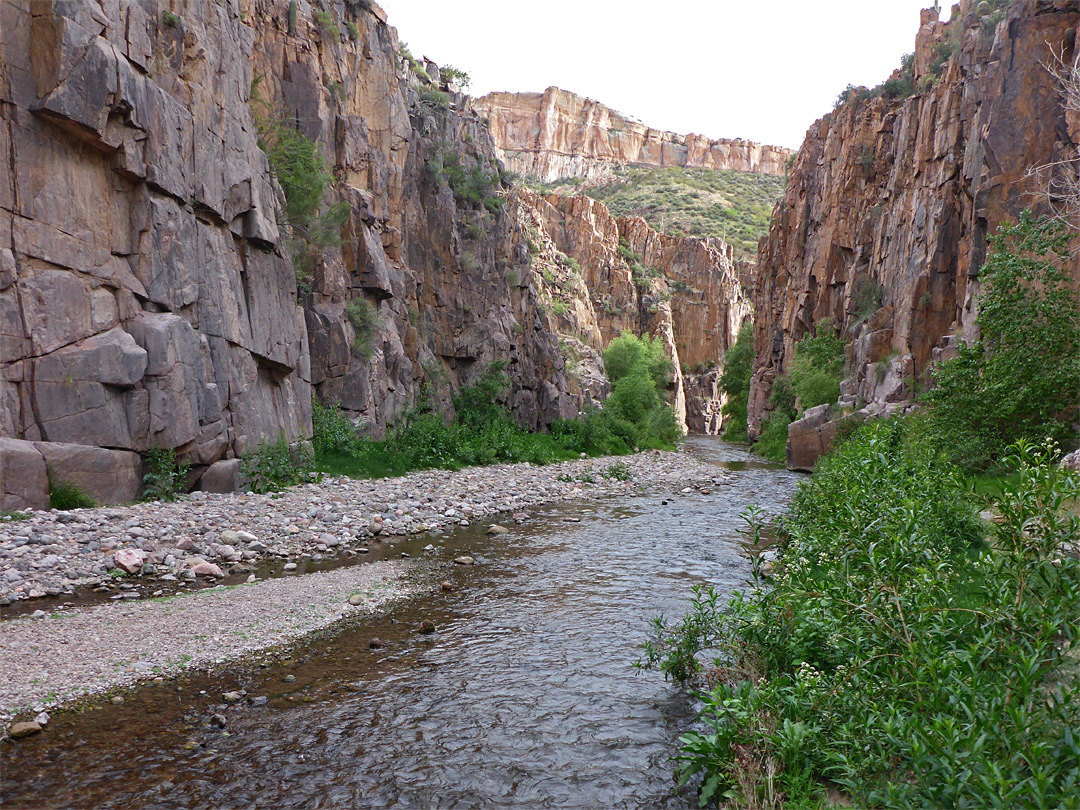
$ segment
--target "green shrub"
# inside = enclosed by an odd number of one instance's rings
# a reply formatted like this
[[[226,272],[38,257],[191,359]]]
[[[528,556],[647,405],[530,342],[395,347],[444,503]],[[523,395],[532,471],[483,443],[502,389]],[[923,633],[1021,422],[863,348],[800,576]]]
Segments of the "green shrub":
[[[748,441],[747,432],[748,402],[754,357],[753,344],[753,323],[747,322],[741,327],[736,340],[725,356],[722,371],[718,380],[718,389],[728,398],[721,410],[723,422],[723,438],[729,441]]]
[[[354,41],[359,40],[360,33],[359,29],[355,22],[350,20],[345,23],[350,39]]]
[[[843,377],[844,361],[844,343],[830,320],[824,320],[818,324],[814,337],[806,337],[795,343],[795,355],[789,375],[790,385],[797,398],[799,409],[803,411],[821,404],[836,402],[840,394],[840,383]]]
[[[827,782],[840,787],[859,806],[899,808],[1076,808],[1080,773],[1078,676],[1061,668],[1066,639],[1075,640],[1080,612],[1080,560],[1060,554],[1060,547],[1080,541],[1080,519],[1068,511],[1080,494],[1077,476],[1059,471],[1048,454],[1022,442],[1008,455],[1011,475],[987,504],[1001,517],[985,547],[972,498],[920,429],[894,420],[867,425],[822,462],[779,525],[779,554],[773,587],[765,588],[757,578],[725,607],[712,588],[698,588],[689,616],[675,626],[658,619],[642,663],[679,680],[699,678],[704,665],[713,665],[700,726],[683,735],[679,769],[683,783],[696,773],[702,776],[702,801],[724,798],[742,806],[776,794],[790,807],[818,806]]]
[[[636,425],[644,425],[652,411],[660,407],[661,401],[654,382],[645,366],[640,364],[615,381],[605,407],[610,409],[614,415]]]
[[[50,508],[63,511],[75,509],[92,508],[97,505],[94,499],[79,488],[76,484],[62,481],[55,481],[50,478],[49,483]]]
[[[327,455],[332,454],[348,456],[360,455],[361,450],[363,421],[358,426],[343,413],[339,404],[332,401],[325,403],[317,397],[312,398],[312,414],[313,430],[312,445],[316,455]]]
[[[632,470],[630,466],[624,462],[616,462],[611,464],[602,471],[602,475],[607,478],[622,481],[629,481],[632,476]]]
[[[181,18],[176,14],[166,10],[162,15],[162,22],[165,27],[170,28],[179,28],[181,24]]]
[[[420,92],[420,101],[433,109],[443,111],[449,110],[450,106],[449,96],[445,93],[441,91],[433,89],[426,89]]]
[[[608,379],[614,384],[640,366],[644,368],[660,393],[670,387],[673,371],[673,365],[661,338],[647,335],[639,338],[629,331],[624,331],[620,336],[612,340],[604,351],[603,358]]]
[[[471,78],[468,73],[451,65],[448,65],[440,69],[441,76],[445,81],[454,83],[464,90],[470,86],[471,82]]]
[[[175,501],[179,495],[185,492],[187,484],[187,475],[191,465],[187,461],[177,462],[174,448],[155,448],[147,452],[145,459],[148,471],[143,477],[144,489],[142,499],[149,501],[159,500],[166,501]]]
[[[476,379],[472,385],[464,386],[452,397],[457,421],[468,428],[481,428],[495,421],[505,418],[506,410],[498,401],[505,397],[510,385],[510,379],[505,370],[506,362],[498,361],[488,366]]]
[[[252,453],[241,460],[241,473],[246,480],[248,490],[257,493],[264,493],[278,491],[307,481],[313,469],[313,455],[302,447],[291,448],[283,431],[276,442],[264,444]]]
[[[349,347],[369,361],[374,353],[376,335],[381,326],[381,322],[376,307],[365,298],[357,298],[349,301],[346,306],[346,316],[354,328],[355,335]]]
[[[777,463],[785,463],[788,434],[788,427],[793,420],[789,412],[779,410],[772,412],[763,425],[758,439],[753,448],[755,453]]]
[[[333,42],[338,42],[341,37],[341,32],[334,20],[333,14],[330,11],[317,9],[313,11],[313,19],[326,38]]]
[[[1080,406],[1080,302],[1064,268],[1068,259],[1068,236],[1057,222],[1024,213],[1016,226],[1002,226],[990,240],[990,253],[979,274],[983,281],[977,321],[982,337],[972,345],[962,345],[956,358],[935,367],[931,373],[936,386],[925,396],[944,447],[954,462],[970,470],[988,469],[1000,458],[1006,446],[1021,438],[1039,442],[1048,436],[1069,448],[1077,445],[1076,421]]]

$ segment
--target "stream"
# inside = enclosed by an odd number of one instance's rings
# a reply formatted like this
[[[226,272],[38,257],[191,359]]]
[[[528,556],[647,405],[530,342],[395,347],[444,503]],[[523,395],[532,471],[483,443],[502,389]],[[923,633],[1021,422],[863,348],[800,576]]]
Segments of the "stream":
[[[4,808],[137,808],[144,810],[190,808],[690,808],[698,804],[689,791],[676,792],[669,759],[694,716],[694,699],[656,674],[633,669],[653,616],[679,617],[689,605],[691,585],[706,582],[727,590],[742,585],[750,567],[738,550],[739,513],[754,503],[775,514],[786,506],[801,476],[770,466],[740,447],[711,438],[692,437],[686,451],[734,471],[729,483],[689,495],[632,497],[534,510],[532,520],[503,536],[486,536],[478,525],[454,539],[482,564],[449,570],[455,589],[404,603],[388,615],[347,624],[279,654],[213,675],[195,674],[132,691],[121,706],[104,701],[84,712],[57,713],[44,734],[0,746]],[[222,692],[243,688],[266,704],[222,704]],[[225,730],[209,724],[215,711],[226,717]],[[418,631],[426,620],[439,630],[427,636]],[[373,636],[383,647],[368,649]]]

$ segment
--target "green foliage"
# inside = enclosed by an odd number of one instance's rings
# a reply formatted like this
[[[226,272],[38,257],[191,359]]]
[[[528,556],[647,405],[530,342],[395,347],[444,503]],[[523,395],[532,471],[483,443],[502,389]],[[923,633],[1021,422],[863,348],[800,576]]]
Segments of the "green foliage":
[[[645,423],[650,413],[661,406],[661,398],[645,364],[635,366],[627,373],[617,379],[613,385],[612,391],[605,404],[615,415],[636,425],[641,425]]]
[[[1006,446],[1021,438],[1037,442],[1049,436],[1068,448],[1077,445],[1076,421],[1080,407],[1080,302],[1063,268],[1068,257],[1067,236],[1058,222],[1024,213],[1016,226],[1002,226],[991,239],[988,259],[979,274],[984,283],[977,322],[982,337],[971,345],[961,345],[957,357],[931,370],[936,387],[925,395],[943,446],[957,464],[973,470],[989,468],[1000,458]]]
[[[864,322],[882,306],[884,297],[884,288],[872,277],[858,279],[852,298],[855,309],[855,316],[859,322]]]
[[[339,41],[341,37],[341,32],[336,24],[332,13],[328,10],[323,10],[315,9],[313,12],[313,18],[316,24],[326,38],[335,43]]]
[[[355,22],[349,20],[345,23],[347,32],[348,32],[350,39],[354,41],[358,39],[360,35],[359,29]]]
[[[289,35],[295,35],[297,27],[297,19],[298,5],[297,0],[290,0],[288,7],[287,18],[287,28]]]
[[[162,22],[165,27],[170,28],[179,28],[181,24],[181,18],[176,14],[166,10],[162,15]]]
[[[818,324],[815,336],[804,338],[796,343],[794,358],[789,376],[790,385],[797,399],[799,409],[803,411],[822,404],[835,402],[839,398],[844,365],[844,341],[837,333],[831,321],[825,320]]]
[[[317,397],[313,397],[312,408],[313,435],[312,440],[313,449],[317,456],[332,455],[356,455],[361,451],[363,421],[358,425],[353,423],[342,411],[339,404],[333,401],[325,403]]]
[[[186,490],[187,476],[190,466],[188,461],[177,462],[174,448],[153,448],[146,455],[147,472],[143,477],[144,489],[142,499],[149,501],[159,500],[164,501],[174,501]]]
[[[757,807],[769,791],[791,808],[820,800],[825,779],[839,786],[860,806],[899,808],[1076,808],[1080,778],[1080,676],[1061,668],[1065,649],[1080,634],[1080,560],[1060,553],[1063,545],[1080,542],[1080,519],[1073,513],[1080,491],[1078,476],[1058,470],[1050,453],[1022,442],[1012,448],[1006,462],[1012,473],[985,504],[1001,516],[984,545],[972,495],[928,439],[924,423],[893,420],[867,424],[823,461],[778,526],[779,552],[773,587],[764,587],[756,565],[750,587],[723,606],[712,589],[697,589],[690,614],[680,623],[656,622],[642,662],[678,680],[696,679],[711,664],[700,725],[683,736],[678,769],[683,782],[700,774],[702,799]]]
[[[506,362],[498,361],[488,366],[471,386],[463,386],[452,398],[458,422],[464,426],[475,429],[505,417],[506,412],[499,400],[504,397],[510,386],[510,379],[505,370]]]
[[[349,301],[346,305],[346,314],[354,329],[355,335],[350,345],[351,350],[370,360],[374,352],[376,335],[382,324],[375,306],[365,298],[357,298]]]
[[[723,439],[730,441],[748,441],[747,432],[748,402],[754,357],[752,323],[747,322],[741,328],[734,344],[725,355],[723,369],[718,380],[718,388],[728,398],[722,407],[723,431]]]
[[[30,511],[2,511],[0,514],[0,522],[22,521],[29,520],[33,517],[33,513]]]
[[[241,460],[241,472],[247,482],[248,490],[257,493],[264,493],[278,491],[307,481],[313,469],[313,456],[311,452],[301,447],[290,447],[283,431],[276,442],[264,444],[252,453]]]
[[[86,494],[74,483],[59,481],[55,481],[50,478],[49,485],[50,508],[64,511],[73,509],[92,508],[97,505],[93,498]]]
[[[674,368],[661,338],[647,335],[639,338],[629,331],[624,331],[620,336],[612,340],[604,351],[603,358],[608,378],[614,384],[638,368],[643,368],[654,384],[658,392],[663,392],[670,386]]]
[[[500,176],[498,172],[488,174],[480,161],[469,171],[463,164],[460,156],[456,153],[451,152],[440,158],[434,158],[438,169],[433,173],[439,182],[445,181],[453,190],[456,200],[482,206],[493,214],[499,212],[503,205],[503,199],[495,192]]]
[[[447,111],[450,107],[450,100],[447,93],[434,89],[426,89],[421,91],[420,96],[421,103],[440,111]]]
[[[602,475],[606,478],[625,482],[630,480],[632,476],[632,470],[630,466],[624,462],[614,462],[602,471]]]
[[[471,78],[468,73],[451,65],[440,68],[440,72],[443,79],[448,82],[452,82],[464,90],[470,86],[471,82]]]
[[[759,437],[753,448],[755,453],[777,463],[785,463],[788,434],[788,427],[793,419],[789,411],[783,410],[774,410],[763,424]]]
[[[640,216],[657,230],[700,237],[718,237],[733,245],[737,259],[752,259],[756,257],[758,239],[767,233],[772,209],[784,190],[784,177],[736,171],[717,171],[709,169],[661,168],[628,166],[616,168],[616,179],[608,185],[579,189],[580,179],[575,183],[567,180],[545,185],[530,181],[530,187],[549,193],[553,191],[565,194],[584,193],[605,203],[614,216]],[[629,262],[641,260],[626,248],[623,257]]]

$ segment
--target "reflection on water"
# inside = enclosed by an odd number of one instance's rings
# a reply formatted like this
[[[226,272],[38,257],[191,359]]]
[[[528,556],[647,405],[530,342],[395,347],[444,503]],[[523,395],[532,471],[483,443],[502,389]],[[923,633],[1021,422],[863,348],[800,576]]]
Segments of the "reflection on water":
[[[648,497],[538,511],[531,523],[495,539],[477,529],[456,539],[484,564],[452,570],[456,591],[416,601],[393,614],[311,642],[286,662],[139,690],[125,704],[59,720],[43,735],[3,747],[5,808],[472,808],[476,807],[677,808],[696,806],[695,798],[675,793],[669,757],[694,713],[691,700],[654,673],[638,673],[632,666],[652,616],[684,612],[692,584],[705,581],[727,588],[741,584],[748,566],[737,553],[738,513],[752,502],[776,512],[789,500],[798,476],[764,466],[740,448],[702,437],[688,441],[688,451],[725,466],[744,465],[727,483],[705,495]],[[238,687],[270,698],[267,706],[221,707],[220,693]],[[227,716],[227,734],[207,723],[212,710]],[[423,620],[435,621],[436,635],[418,633]],[[379,650],[367,649],[372,635],[385,642]]]

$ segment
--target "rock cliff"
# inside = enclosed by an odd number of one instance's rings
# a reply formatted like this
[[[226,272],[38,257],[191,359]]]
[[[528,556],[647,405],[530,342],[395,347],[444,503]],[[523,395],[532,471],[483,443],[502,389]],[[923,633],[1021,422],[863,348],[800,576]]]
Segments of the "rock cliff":
[[[449,393],[492,359],[507,359],[514,385],[510,403],[521,422],[533,428],[576,411],[557,338],[545,328],[515,219],[513,193],[500,179],[494,145],[477,115],[451,85],[440,89],[438,67],[417,65],[402,50],[381,9],[375,3],[268,0],[6,0],[0,7],[0,425],[5,494],[24,481],[67,475],[45,444],[70,445],[121,454],[112,466],[139,485],[135,455],[154,447],[174,448],[193,464],[193,477],[284,433],[291,442],[309,437],[312,388],[341,402],[378,432],[431,383],[437,402],[449,408]],[[333,173],[328,200],[347,204],[340,226],[299,276],[289,248],[296,235],[282,215],[286,203],[259,142],[253,86],[272,113],[317,141]],[[463,174],[482,183],[488,196],[477,201],[449,182]],[[441,170],[451,154],[458,173],[451,179]],[[6,494],[3,509],[30,503]],[[512,271],[525,283],[506,283]]]
[[[1042,205],[1030,169],[1053,161],[1075,157],[1080,128],[1066,117],[1061,90],[1046,66],[1055,52],[1071,62],[1080,15],[1077,0],[1018,0],[1004,6],[965,0],[944,23],[933,10],[923,11],[914,60],[915,95],[901,101],[859,92],[811,127],[793,165],[785,194],[776,208],[768,237],[762,241],[754,284],[756,358],[749,407],[751,436],[756,435],[769,410],[768,399],[774,380],[790,366],[794,343],[827,318],[839,325],[848,343],[849,378],[842,387],[844,404],[880,410],[910,401],[916,386],[927,382],[927,365],[973,331],[980,264],[985,256],[987,236],[1002,222],[1014,220],[1022,209]]]
[[[522,191],[522,227],[535,258],[532,267],[552,330],[560,334],[566,352],[572,360],[597,356],[610,341],[624,330],[662,338],[674,365],[673,401],[678,418],[693,432],[716,432],[719,397],[714,385],[701,382],[698,377],[716,367],[735,340],[740,327],[751,315],[730,247],[717,240],[702,240],[658,233],[639,218],[614,218],[603,204],[587,196],[567,197],[538,195]],[[598,391],[582,384],[594,397]]]
[[[783,174],[791,150],[742,140],[712,139],[699,135],[681,135],[650,128],[597,102],[555,87],[550,87],[542,93],[493,92],[476,100],[476,106],[487,119],[500,156],[512,171],[547,182],[572,177],[601,182],[611,180],[614,167],[621,164],[636,164],[657,167],[681,167]]]

